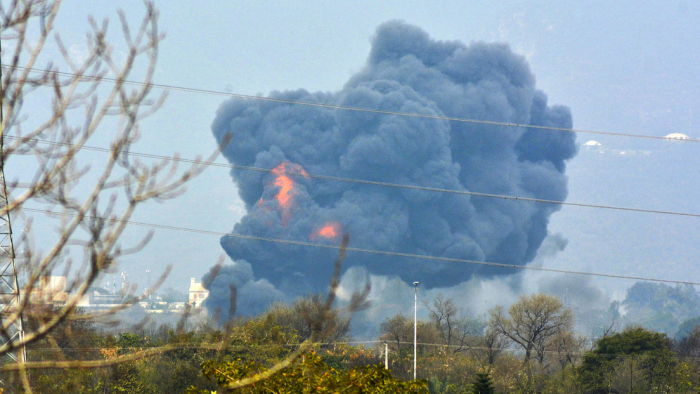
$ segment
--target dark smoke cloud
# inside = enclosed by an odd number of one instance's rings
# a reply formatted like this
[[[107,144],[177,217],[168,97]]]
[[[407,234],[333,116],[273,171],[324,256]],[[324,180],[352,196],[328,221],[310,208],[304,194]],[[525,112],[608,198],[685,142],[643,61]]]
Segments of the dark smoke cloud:
[[[574,133],[499,126],[359,112],[280,103],[231,99],[221,106],[211,129],[220,142],[230,133],[233,137],[223,153],[232,164],[272,169],[285,162],[299,165],[308,173],[459,190],[559,200],[567,198],[565,163],[577,153]],[[249,213],[234,228],[234,233],[266,237],[337,244],[339,240],[312,236],[326,222],[338,223],[350,236],[350,245],[355,247],[523,265],[533,260],[547,233],[548,219],[561,206],[321,180],[302,176],[300,170],[288,177],[296,183],[290,193],[292,206],[285,212],[275,198],[282,188],[274,174],[233,169],[232,176]],[[366,67],[351,78],[340,92],[328,93],[301,90],[269,93],[274,98],[431,115],[569,128],[573,127],[569,108],[547,105],[547,96],[535,88],[535,79],[523,57],[512,52],[507,45],[435,41],[419,28],[394,20],[378,27]],[[233,261],[248,260],[258,277],[265,277],[276,287],[291,294],[324,289],[332,272],[333,250],[225,237],[220,242]],[[466,281],[476,273],[481,276],[512,273],[504,270],[460,264],[350,253],[344,267],[363,266],[373,275],[397,275],[405,281],[419,280],[429,287],[449,286]]]
[[[236,314],[249,315],[260,313],[275,301],[284,299],[285,295],[278,291],[267,279],[254,280],[253,271],[250,264],[243,260],[238,260],[233,264],[220,267],[215,266],[203,277],[202,282],[210,293],[203,303],[204,307],[213,314],[218,313],[222,323],[226,321],[229,317],[232,290],[236,292],[235,301],[235,308]]]

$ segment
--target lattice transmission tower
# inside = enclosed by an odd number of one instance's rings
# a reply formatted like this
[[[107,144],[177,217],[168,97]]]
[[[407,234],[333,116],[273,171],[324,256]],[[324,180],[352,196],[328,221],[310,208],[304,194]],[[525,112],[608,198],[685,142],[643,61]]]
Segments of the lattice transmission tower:
[[[5,135],[4,116],[4,105],[5,91],[2,79],[2,67],[0,67],[0,124],[2,128],[0,132],[0,262],[0,323],[4,329],[0,334],[0,344],[23,339],[24,335],[23,319],[21,313],[14,321],[9,321],[8,317],[20,310],[21,296],[13,242],[10,214],[6,209],[9,204],[5,174],[5,165],[4,142]],[[14,352],[8,352],[7,355],[15,362],[26,362],[26,347],[21,347]],[[0,60],[2,52],[1,40],[0,42]]]

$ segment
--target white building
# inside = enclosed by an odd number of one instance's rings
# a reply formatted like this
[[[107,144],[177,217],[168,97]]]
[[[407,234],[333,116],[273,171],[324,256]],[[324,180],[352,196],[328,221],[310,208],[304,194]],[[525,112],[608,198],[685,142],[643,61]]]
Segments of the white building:
[[[66,284],[67,278],[64,276],[44,276],[39,278],[36,286],[29,295],[29,299],[34,303],[58,305],[64,305],[68,298],[68,294],[66,291]]]
[[[203,301],[209,296],[209,291],[204,288],[201,283],[196,282],[196,278],[191,278],[191,281],[189,291],[189,304],[196,308],[200,308]]]

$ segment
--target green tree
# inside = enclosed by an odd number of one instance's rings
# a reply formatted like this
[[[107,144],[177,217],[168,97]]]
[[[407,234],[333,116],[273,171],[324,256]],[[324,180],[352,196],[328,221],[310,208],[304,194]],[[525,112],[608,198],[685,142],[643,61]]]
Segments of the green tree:
[[[673,384],[677,362],[671,348],[671,342],[665,334],[649,331],[640,327],[625,330],[623,332],[598,340],[596,349],[584,355],[582,364],[578,369],[579,380],[587,393],[607,393],[613,385],[622,385],[626,392],[651,392],[653,387],[663,387]]]
[[[348,335],[350,327],[350,321],[349,316],[343,316],[338,309],[334,308],[324,312],[324,304],[325,300],[322,294],[313,294],[313,295],[297,298],[292,305],[281,303],[274,304],[267,312],[267,316],[273,319],[277,325],[287,327],[293,329],[296,333],[298,340],[303,341],[310,338],[314,330],[313,323],[320,319],[322,323],[321,331],[332,333],[326,338],[326,342],[332,342],[345,340]]]
[[[241,394],[276,393],[335,393],[339,392],[350,393],[374,393],[378,394],[411,393],[428,393],[426,380],[419,380],[406,382],[393,378],[390,372],[379,365],[354,368],[347,371],[339,371],[325,364],[320,357],[312,351],[290,366],[266,378],[237,390]],[[212,361],[205,362],[202,368],[202,373],[208,378],[215,381],[221,386],[225,386],[243,379],[267,371],[259,364],[248,361],[237,360],[219,363]],[[189,387],[186,394],[210,394],[210,391]]]
[[[150,394],[154,392],[147,383],[140,379],[140,370],[139,365],[142,362],[128,362],[115,365],[112,369],[113,379],[110,389],[111,392],[117,393],[140,394]]]
[[[495,389],[494,384],[490,375],[488,372],[481,372],[477,373],[473,383],[471,393],[476,394],[495,394]]]

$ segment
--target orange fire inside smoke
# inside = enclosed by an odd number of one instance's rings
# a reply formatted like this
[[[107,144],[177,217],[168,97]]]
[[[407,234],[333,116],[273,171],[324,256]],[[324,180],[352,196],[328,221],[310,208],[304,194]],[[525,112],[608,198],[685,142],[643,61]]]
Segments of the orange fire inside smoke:
[[[294,187],[294,183],[290,178],[285,175],[279,175],[276,180],[274,184],[280,188],[276,198],[280,206],[284,209],[288,209],[289,207],[291,197],[290,193]]]
[[[316,240],[320,238],[325,238],[331,240],[336,239],[342,232],[342,228],[340,224],[331,222],[326,224],[321,228],[312,234],[311,237],[312,240]]]
[[[272,170],[272,172],[276,177],[274,183],[275,186],[279,187],[279,191],[275,197],[282,211],[282,219],[283,225],[286,225],[290,217],[290,211],[292,203],[293,191],[296,183],[287,175],[301,175],[308,178],[308,173],[299,165],[283,162]]]

